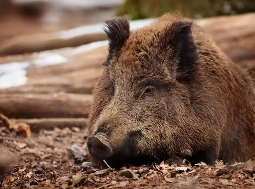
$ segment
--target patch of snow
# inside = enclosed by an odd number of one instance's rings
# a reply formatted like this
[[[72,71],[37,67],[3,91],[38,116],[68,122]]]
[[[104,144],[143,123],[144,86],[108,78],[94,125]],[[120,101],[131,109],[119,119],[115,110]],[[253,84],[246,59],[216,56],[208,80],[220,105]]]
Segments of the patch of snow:
[[[53,53],[49,52],[45,52],[39,54],[38,58],[30,61],[19,62],[15,62],[0,64],[0,89],[18,86],[26,84],[27,80],[28,80],[26,76],[26,70],[41,67],[49,66],[66,63],[68,60],[64,57],[58,54]]]
[[[17,70],[10,71],[3,74],[0,74],[0,89],[8,88],[22,85],[26,84],[27,80],[26,73],[26,71],[22,69],[15,69]]]
[[[55,65],[62,64],[68,62],[67,58],[64,57],[58,54],[46,52],[42,53],[40,53],[38,58],[34,60],[31,62],[33,66],[38,67],[42,67]]]
[[[25,69],[29,66],[29,62],[11,62],[13,63],[4,64],[0,64],[0,76],[5,73],[13,71]]]

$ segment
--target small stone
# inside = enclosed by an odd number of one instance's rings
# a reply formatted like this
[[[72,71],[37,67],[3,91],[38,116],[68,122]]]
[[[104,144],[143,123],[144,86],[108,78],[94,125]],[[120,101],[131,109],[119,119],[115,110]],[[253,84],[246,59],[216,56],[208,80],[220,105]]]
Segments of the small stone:
[[[125,170],[121,170],[119,173],[120,176],[123,176],[129,178],[137,178],[137,177],[133,172],[132,170],[128,169],[123,169]]]

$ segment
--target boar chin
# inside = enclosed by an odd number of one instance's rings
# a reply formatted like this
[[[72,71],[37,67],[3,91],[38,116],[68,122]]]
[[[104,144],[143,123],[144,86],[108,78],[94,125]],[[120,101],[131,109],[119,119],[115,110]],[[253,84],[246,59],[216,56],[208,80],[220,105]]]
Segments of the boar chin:
[[[117,148],[112,150],[111,156],[109,156],[104,158],[101,156],[95,157],[93,157],[91,152],[91,155],[90,160],[100,167],[106,167],[106,166],[103,160],[105,160],[109,166],[119,169],[124,166],[126,167],[144,165],[150,165],[153,163],[159,163],[164,160],[171,158],[170,163],[174,163],[177,161],[172,161],[172,159],[175,159],[182,160],[182,156],[173,155],[174,158],[172,158],[159,149],[155,149],[153,152],[150,150],[143,150],[138,147],[135,143],[135,141],[130,138],[125,140],[124,141],[121,146]]]
[[[122,151],[124,150],[120,150],[119,152],[113,154],[108,158],[104,159],[107,163],[108,165],[117,169],[121,168],[122,167],[127,167],[143,165],[149,165],[153,163],[160,163],[159,159],[149,155],[144,155],[140,154],[139,156],[134,154],[124,154],[126,153]],[[92,161],[97,165],[104,167],[106,167],[105,163],[102,161],[104,160],[92,158]]]
[[[119,169],[122,167],[127,167],[145,165],[150,165],[154,163],[161,163],[162,161],[166,161],[170,164],[181,164],[184,158],[185,159],[189,160],[189,159],[188,155],[187,157],[180,155],[172,155],[168,157],[166,156],[163,158],[162,159],[152,155],[146,154],[138,154],[140,155],[133,153],[125,153],[123,149],[119,149],[118,152],[111,154],[113,155],[109,157],[105,159],[104,159],[107,163],[108,165],[117,169]],[[102,161],[104,160],[98,159],[93,158],[90,160],[100,167],[106,167],[105,163]]]

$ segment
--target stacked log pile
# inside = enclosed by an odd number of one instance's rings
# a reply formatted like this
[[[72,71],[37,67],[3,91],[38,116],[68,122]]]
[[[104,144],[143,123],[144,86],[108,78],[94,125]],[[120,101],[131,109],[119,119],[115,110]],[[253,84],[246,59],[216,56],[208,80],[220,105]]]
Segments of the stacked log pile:
[[[86,43],[92,39],[93,33],[90,32],[84,33],[76,37],[75,42],[70,45],[70,39],[73,43],[73,38],[58,38],[59,35],[43,34],[36,36],[26,36],[25,41],[23,37],[19,36],[10,41],[0,45],[0,54],[5,56],[0,57],[0,81],[1,83],[1,70],[7,65],[17,66],[18,73],[23,73],[24,84],[10,87],[1,87],[0,83],[0,112],[10,118],[27,123],[34,130],[38,130],[38,127],[49,128],[56,126],[61,127],[70,126],[81,127],[85,127],[90,108],[93,100],[92,95],[92,90],[103,69],[102,64],[106,58],[107,54],[107,43],[106,41],[75,47],[68,47]],[[245,15],[213,18],[198,20],[197,21],[203,28],[208,33],[233,61],[252,72],[255,71],[255,24],[252,24],[255,19],[255,14],[247,14]],[[107,38],[103,32],[96,32],[92,41],[99,41]],[[51,61],[57,57],[59,62],[53,65],[49,62],[47,66],[41,66],[48,61],[46,57],[53,57]],[[6,56],[6,55],[27,52],[38,51],[40,50],[47,50],[47,51],[21,55]],[[48,45],[46,49],[44,44],[49,43],[49,35],[51,43],[54,40],[54,45]],[[62,49],[50,50],[57,47]],[[56,35],[55,39],[51,37]],[[20,67],[16,65],[25,65]]]
[[[33,131],[39,131],[38,127],[48,129],[55,127],[68,127],[72,126],[81,128],[86,126],[88,114],[93,100],[91,93],[97,79],[101,74],[103,68],[102,64],[107,53],[107,48],[105,45],[96,49],[81,51],[80,53],[79,47],[70,49],[55,50],[51,51],[49,56],[58,55],[68,62],[51,66],[41,67],[34,68],[35,64],[32,64],[36,59],[37,63],[43,57],[46,52],[36,53],[23,56],[10,56],[1,58],[0,62],[11,62],[8,64],[22,64],[25,62],[30,62],[31,64],[23,70],[26,72],[27,82],[23,85],[0,89],[0,112],[12,119],[18,119],[17,122],[27,123]],[[5,63],[0,65],[0,70],[2,65],[9,65]]]

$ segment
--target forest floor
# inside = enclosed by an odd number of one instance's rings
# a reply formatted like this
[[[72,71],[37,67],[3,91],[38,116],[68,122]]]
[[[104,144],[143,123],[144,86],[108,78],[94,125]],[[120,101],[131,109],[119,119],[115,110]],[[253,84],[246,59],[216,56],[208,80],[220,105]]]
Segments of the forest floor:
[[[226,164],[218,162],[213,166],[206,165],[204,162],[193,166],[183,163],[183,165],[169,165],[165,163],[150,165],[142,165],[138,167],[123,168],[117,171],[113,168],[101,169],[97,169],[89,166],[89,163],[82,163],[85,159],[86,154],[84,150],[84,158],[77,156],[70,155],[70,148],[72,152],[79,152],[83,147],[86,136],[86,130],[81,130],[77,128],[71,128],[59,129],[55,128],[54,130],[43,130],[38,133],[32,133],[32,138],[17,137],[15,132],[6,129],[2,129],[0,140],[0,157],[2,164],[0,167],[0,188],[82,188],[177,188],[187,188],[191,189],[200,188],[255,188],[255,162],[249,161],[244,163]],[[11,164],[5,171],[3,170],[7,164]]]

